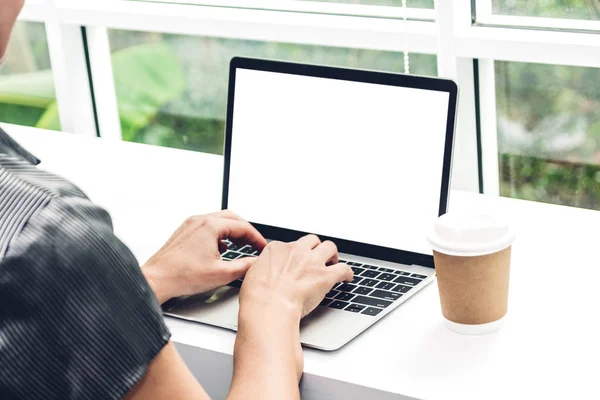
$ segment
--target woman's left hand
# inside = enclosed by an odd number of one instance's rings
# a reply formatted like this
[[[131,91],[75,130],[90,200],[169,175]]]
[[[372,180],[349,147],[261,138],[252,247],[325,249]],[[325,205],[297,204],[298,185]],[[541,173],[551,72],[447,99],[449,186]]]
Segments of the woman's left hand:
[[[221,240],[228,239],[239,245],[249,244],[260,251],[267,245],[266,240],[251,224],[232,212],[226,210],[201,216],[195,216],[188,218],[159,251],[142,267],[142,271],[156,295],[160,303],[164,302],[173,297],[202,293],[212,290],[244,276],[254,261],[253,256],[230,261],[222,261],[220,255],[220,250],[224,250],[225,245]]]

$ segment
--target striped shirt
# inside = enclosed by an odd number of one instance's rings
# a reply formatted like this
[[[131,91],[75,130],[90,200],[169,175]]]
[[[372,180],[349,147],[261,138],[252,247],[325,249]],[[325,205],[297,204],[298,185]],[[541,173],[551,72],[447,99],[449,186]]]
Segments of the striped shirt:
[[[158,302],[143,276],[136,260],[127,247],[114,235],[111,220],[107,212],[91,203],[84,193],[68,181],[37,168],[38,160],[26,151],[0,129],[0,399],[120,399],[141,379],[152,360],[167,343],[170,335],[163,321]]]

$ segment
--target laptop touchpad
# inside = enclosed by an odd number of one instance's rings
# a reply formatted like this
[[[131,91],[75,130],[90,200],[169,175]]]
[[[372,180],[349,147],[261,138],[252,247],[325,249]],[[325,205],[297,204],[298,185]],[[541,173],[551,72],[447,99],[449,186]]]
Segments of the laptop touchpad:
[[[233,287],[225,286],[209,292],[189,297],[181,301],[168,310],[167,315],[193,320],[219,326],[229,329],[236,330],[238,317],[239,303],[239,289]]]

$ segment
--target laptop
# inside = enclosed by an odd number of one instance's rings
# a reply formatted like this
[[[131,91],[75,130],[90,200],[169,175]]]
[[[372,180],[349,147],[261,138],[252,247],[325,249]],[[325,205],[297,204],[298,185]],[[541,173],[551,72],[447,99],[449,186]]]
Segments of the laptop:
[[[434,259],[426,237],[436,218],[447,210],[458,89],[454,81],[443,79],[243,58],[231,60],[227,114],[222,207],[231,209],[251,222],[268,240],[293,241],[309,233],[317,234],[322,240],[331,240],[338,246],[341,262],[347,262],[354,271],[354,281],[335,285],[318,307],[301,322],[301,342],[308,347],[329,351],[339,349],[407,301],[435,279]],[[244,281],[239,280],[211,292],[169,301],[163,308],[166,315],[233,330],[237,330],[239,289]],[[257,256],[255,249],[227,242],[229,249],[221,256],[226,260]]]

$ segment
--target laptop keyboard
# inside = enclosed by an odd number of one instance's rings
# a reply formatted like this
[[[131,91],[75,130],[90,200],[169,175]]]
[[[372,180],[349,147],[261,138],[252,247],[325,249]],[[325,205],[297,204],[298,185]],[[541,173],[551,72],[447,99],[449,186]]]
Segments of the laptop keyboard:
[[[371,316],[375,316],[411,290],[428,277],[426,276],[412,273],[405,271],[354,262],[339,259],[339,262],[348,264],[354,272],[353,282],[336,284],[327,294],[319,306],[333,308],[355,313],[359,313]],[[227,261],[245,257],[255,257],[259,253],[250,246],[239,247],[229,241],[224,241],[229,248],[220,256]],[[227,284],[232,287],[240,288],[244,280],[240,279]]]

